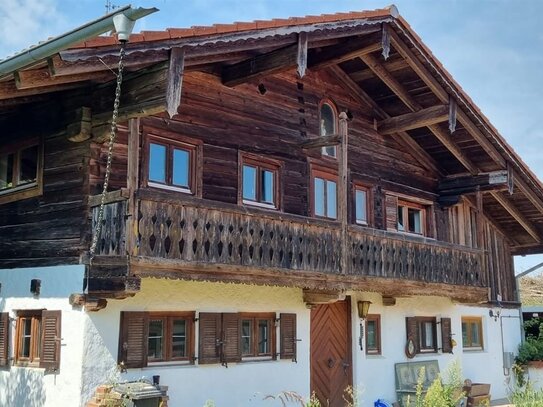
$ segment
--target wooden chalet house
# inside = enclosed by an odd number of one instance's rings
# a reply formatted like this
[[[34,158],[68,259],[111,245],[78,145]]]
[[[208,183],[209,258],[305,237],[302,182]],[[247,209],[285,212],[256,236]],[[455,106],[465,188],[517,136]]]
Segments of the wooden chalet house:
[[[292,390],[307,398],[313,391],[326,406],[343,406],[343,390],[351,384],[361,391],[364,407],[378,399],[398,400],[395,364],[436,360],[441,370],[458,358],[466,378],[491,384],[493,397],[504,397],[510,372],[506,352],[515,352],[521,336],[512,255],[543,252],[543,186],[393,7],[380,10],[134,33],[126,45],[118,130],[96,255],[91,261],[88,253],[96,231],[108,154],[108,136],[116,80],[111,70],[120,58],[116,37],[95,37],[1,74],[0,83],[0,389],[0,404],[33,406],[86,405],[100,384],[156,376],[168,387],[169,405],[195,407],[210,399],[223,406],[274,405],[266,396]],[[411,371],[403,379],[416,381]]]

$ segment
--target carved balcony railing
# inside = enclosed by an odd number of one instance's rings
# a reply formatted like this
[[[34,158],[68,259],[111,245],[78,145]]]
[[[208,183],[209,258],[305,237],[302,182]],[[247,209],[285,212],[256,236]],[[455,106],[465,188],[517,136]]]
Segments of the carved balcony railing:
[[[202,263],[268,269],[313,272],[338,275],[389,278],[404,280],[482,287],[488,286],[487,276],[483,271],[482,251],[420,237],[350,225],[344,248],[341,239],[341,228],[338,222],[308,218],[280,213],[273,213],[199,200],[180,201],[161,197],[151,198],[152,194],[145,194],[144,198],[138,200],[137,219],[130,223],[135,230],[126,230],[126,201],[109,203],[105,208],[103,230],[97,249],[97,256],[120,256],[130,253],[135,256],[197,265]],[[344,252],[347,257],[347,270],[341,270],[341,257]],[[125,241],[133,242],[134,247],[126,247]],[[93,211],[93,220],[97,217],[98,206]],[[135,239],[127,239],[128,234],[132,234]]]

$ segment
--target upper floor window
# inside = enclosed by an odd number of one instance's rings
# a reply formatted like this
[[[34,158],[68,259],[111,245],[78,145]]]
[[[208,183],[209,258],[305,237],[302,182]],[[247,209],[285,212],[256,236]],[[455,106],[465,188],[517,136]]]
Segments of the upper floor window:
[[[327,136],[337,134],[338,129],[337,122],[337,112],[333,104],[329,101],[323,101],[320,105],[319,114],[320,126],[319,130],[320,136]],[[332,157],[336,157],[336,146],[327,146],[322,148],[322,154]]]
[[[479,246],[477,224],[477,210],[469,202],[465,201],[453,206],[448,209],[449,221],[449,232],[450,242],[471,247],[476,248]]]
[[[42,190],[42,149],[38,138],[36,138],[28,141],[10,144],[0,147],[0,203],[21,199],[41,194]]]
[[[369,206],[370,198],[370,191],[368,187],[358,184],[354,184],[354,207],[355,223],[363,225],[369,225],[369,214],[370,204]]]
[[[198,168],[197,163],[201,158],[201,142],[183,137],[180,141],[161,137],[148,135],[146,142],[147,163],[146,172],[146,180],[148,186],[156,187],[188,193],[193,194],[198,194],[201,175],[196,172]]]
[[[483,350],[482,327],[482,318],[478,317],[462,317],[461,321],[462,329],[462,336],[463,348],[467,350]]]
[[[397,212],[398,212],[397,219],[397,227],[398,231],[402,231],[419,234],[424,234],[423,230],[424,208],[420,205],[411,202],[403,201],[398,201]]]
[[[267,158],[246,153],[240,153],[240,179],[241,191],[239,199],[240,203],[271,208],[279,208],[279,176],[280,164],[278,161]]]
[[[338,177],[336,171],[328,168],[311,166],[311,180],[313,200],[312,213],[315,216],[324,217],[332,219],[337,219],[337,187]]]
[[[425,205],[413,198],[413,202],[407,198],[400,198],[396,195],[386,194],[386,221],[387,229],[422,235],[427,235],[426,218],[426,213],[429,205]]]

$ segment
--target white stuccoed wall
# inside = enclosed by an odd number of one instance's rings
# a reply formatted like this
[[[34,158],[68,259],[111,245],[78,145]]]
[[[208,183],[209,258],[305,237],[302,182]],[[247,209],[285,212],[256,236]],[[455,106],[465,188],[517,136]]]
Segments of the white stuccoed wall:
[[[169,386],[170,405],[177,407],[201,407],[208,400],[214,400],[217,406],[239,407],[250,406],[279,406],[280,401],[262,400],[266,395],[276,395],[283,391],[294,391],[306,398],[309,394],[309,312],[302,300],[302,290],[298,289],[234,284],[191,282],[160,279],[143,279],[141,292],[133,298],[108,302],[107,308],[96,313],[90,313],[85,327],[83,381],[83,398],[88,400],[98,385],[110,381],[123,381],[144,378],[151,380],[153,375],[160,375],[161,384]],[[120,375],[116,371],[120,311],[191,311],[202,312],[288,312],[297,314],[297,337],[302,340],[298,343],[298,363],[284,360],[230,364],[228,368],[218,365],[190,366],[156,366],[130,370]]]
[[[0,369],[0,406],[21,407],[41,407],[78,406],[81,392],[81,366],[83,346],[84,321],[85,319],[83,311],[71,307],[68,300],[69,294],[81,292],[83,284],[84,266],[57,266],[53,267],[12,269],[0,269],[0,282],[2,286],[0,294],[0,312],[10,311],[10,317],[15,317],[13,310],[36,309],[62,310],[61,338],[61,359],[60,372],[53,374],[44,374],[44,369],[12,366],[8,369]],[[34,298],[30,292],[30,279],[41,279],[41,295]],[[10,325],[11,331],[10,354],[13,355],[13,339],[15,332],[15,320]]]
[[[363,407],[371,407],[378,398],[391,402],[396,400],[394,373],[395,375],[394,363],[425,360],[438,360],[441,372],[445,372],[449,364],[455,360],[461,362],[463,377],[476,382],[491,383],[491,394],[493,399],[507,397],[507,384],[510,376],[504,375],[503,367],[500,319],[496,321],[488,315],[489,308],[458,305],[445,298],[433,297],[398,298],[395,306],[383,306],[380,295],[373,293],[354,293],[352,297],[353,321],[353,382],[357,387],[363,401]],[[405,316],[431,316],[451,318],[453,338],[458,342],[453,354],[431,354],[408,359],[405,355],[404,349],[406,341]],[[370,307],[370,314],[381,314],[382,356],[367,355],[359,349],[358,341],[360,330],[356,307],[356,300],[369,300],[373,303]],[[483,318],[484,351],[462,351],[461,316],[479,316]],[[504,350],[516,353],[521,339],[518,310],[501,309],[504,344]],[[438,343],[441,343],[438,325]]]
[[[83,406],[99,384],[161,376],[161,384],[169,385],[170,405],[177,407],[201,407],[208,400],[214,400],[217,406],[278,406],[280,401],[262,400],[265,395],[276,395],[282,391],[292,390],[304,396],[309,395],[309,341],[310,313],[303,303],[301,289],[214,283],[190,282],[160,279],[143,279],[141,292],[131,299],[109,300],[107,308],[95,313],[87,313],[68,304],[70,293],[81,292],[84,270],[83,266],[59,266],[43,268],[0,270],[0,311],[10,310],[12,318],[16,309],[48,309],[62,310],[62,344],[60,373],[44,375],[43,369],[13,367],[0,370],[0,406]],[[476,381],[490,383],[493,399],[507,396],[507,377],[502,370],[502,324],[504,350],[516,352],[520,337],[518,311],[501,309],[501,318],[496,321],[488,315],[488,308],[457,305],[444,298],[428,297],[398,299],[395,306],[383,307],[380,295],[373,293],[351,293],[352,306],[353,381],[360,393],[363,407],[371,407],[378,398],[395,401],[394,363],[409,361],[404,353],[405,340],[405,316],[423,316],[452,317],[452,330],[458,343],[454,355],[444,354],[417,356],[412,360],[437,359],[443,372],[454,359],[460,359],[464,376]],[[120,311],[139,311],[194,310],[200,312],[293,312],[297,313],[298,363],[283,360],[232,364],[227,368],[217,365],[195,366],[158,366],[136,369],[120,374],[116,368]],[[382,332],[382,356],[368,356],[358,347],[359,325],[355,302],[360,299],[373,301],[370,313],[381,314]],[[478,352],[463,352],[461,345],[461,316],[482,316],[485,350]],[[35,299],[29,292],[31,278],[42,279],[42,294]]]

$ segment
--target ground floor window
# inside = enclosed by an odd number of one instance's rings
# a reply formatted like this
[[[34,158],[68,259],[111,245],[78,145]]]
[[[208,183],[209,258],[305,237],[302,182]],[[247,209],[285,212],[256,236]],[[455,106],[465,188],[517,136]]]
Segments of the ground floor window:
[[[482,317],[462,317],[462,332],[463,348],[467,350],[483,350],[482,325]]]
[[[60,311],[36,310],[22,310],[17,312],[14,358],[16,365],[41,367],[51,370],[57,370],[60,365],[60,319],[61,315]]]
[[[148,362],[179,361],[188,361],[191,355],[190,352],[192,337],[194,313],[150,313],[148,324],[147,351]]]
[[[369,314],[365,320],[366,328],[366,354],[372,354],[377,355],[381,354],[381,328],[380,315],[374,314]]]

